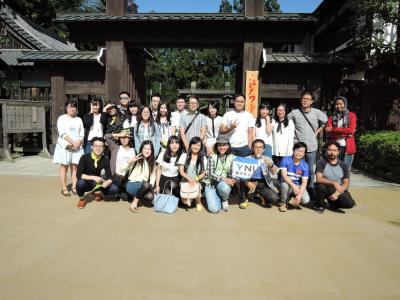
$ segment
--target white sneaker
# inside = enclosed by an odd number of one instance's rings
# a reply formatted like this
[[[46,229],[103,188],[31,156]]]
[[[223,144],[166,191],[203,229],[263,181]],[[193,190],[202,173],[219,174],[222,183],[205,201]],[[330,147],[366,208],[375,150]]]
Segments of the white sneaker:
[[[228,201],[224,201],[223,203],[222,201],[222,209],[223,211],[228,212],[229,210],[229,206]]]

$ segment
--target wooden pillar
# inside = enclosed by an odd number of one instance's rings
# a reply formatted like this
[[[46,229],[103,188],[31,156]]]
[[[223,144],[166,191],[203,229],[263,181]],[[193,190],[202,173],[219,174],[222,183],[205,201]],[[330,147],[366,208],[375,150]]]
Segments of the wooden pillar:
[[[264,0],[245,0],[245,16],[263,16],[264,14]]]
[[[109,15],[119,16],[124,15],[127,10],[127,0],[106,0],[106,13]]]
[[[262,84],[261,75],[261,63],[263,44],[264,43],[249,39],[244,41],[243,48],[243,55],[242,84],[242,92],[245,93],[246,75],[246,71],[260,71],[259,86],[261,89]],[[264,16],[264,0],[245,0],[245,16]],[[259,95],[261,95],[261,91],[260,89]]]
[[[58,117],[64,113],[65,99],[65,86],[64,69],[62,65],[56,65],[52,67],[51,80],[51,147],[50,152],[53,153],[52,149],[53,150],[57,142],[58,135],[57,128],[57,123]]]
[[[106,86],[106,101],[111,101],[119,104],[118,94],[122,91],[128,90],[128,60],[125,45],[123,41],[116,41],[112,39],[113,35],[113,32],[106,32],[106,66],[105,70],[106,74],[105,76]],[[127,10],[127,0],[106,0],[106,14],[114,16],[123,16]]]
[[[128,86],[128,79],[127,72],[128,64],[126,51],[125,46],[123,41],[106,41],[106,81],[106,100],[111,101],[117,103],[118,95],[122,90],[127,90]]]

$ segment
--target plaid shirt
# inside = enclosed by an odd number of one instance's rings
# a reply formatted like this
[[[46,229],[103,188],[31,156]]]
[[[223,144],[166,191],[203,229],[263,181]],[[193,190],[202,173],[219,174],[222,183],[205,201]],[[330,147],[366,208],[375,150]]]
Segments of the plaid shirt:
[[[232,169],[232,164],[235,157],[234,155],[230,154],[221,158],[216,154],[212,154],[208,159],[207,168],[207,177],[205,181],[208,186],[212,186],[219,183],[222,179],[224,177],[231,177]]]

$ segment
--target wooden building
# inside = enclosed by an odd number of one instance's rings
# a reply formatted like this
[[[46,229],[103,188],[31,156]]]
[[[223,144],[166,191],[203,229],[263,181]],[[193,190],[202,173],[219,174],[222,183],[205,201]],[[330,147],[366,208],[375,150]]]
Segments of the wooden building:
[[[342,68],[353,62],[328,51],[314,52],[316,30],[319,20],[317,14],[283,13],[264,13],[264,0],[245,0],[245,14],[218,14],[146,13],[130,14],[126,13],[126,0],[109,1],[106,14],[72,14],[59,16],[55,21],[64,23],[68,26],[71,40],[75,42],[89,42],[106,46],[109,57],[119,57],[106,68],[106,83],[113,94],[126,85],[126,63],[127,53],[133,49],[163,47],[212,48],[227,48],[235,50],[237,57],[236,92],[244,92],[245,72],[251,70],[260,71],[260,93],[263,99],[274,101],[294,101],[304,88],[320,89],[322,81],[333,74],[340,73]]]
[[[56,123],[59,116],[64,113],[64,104],[66,99],[72,97],[78,100],[79,106],[79,114],[87,113],[87,100],[94,96],[116,101],[120,90],[109,93],[110,97],[106,97],[109,88],[106,84],[106,48],[100,46],[97,51],[78,51],[74,44],[61,38],[21,15],[3,3],[0,12],[0,32],[4,42],[0,47],[0,66],[3,76],[4,86],[1,97],[3,103],[9,99],[13,101],[40,101],[45,102],[46,110],[47,139],[50,143],[50,151],[54,147],[57,137]],[[122,90],[129,91],[133,97],[139,99],[144,96],[145,90],[144,71],[146,59],[151,57],[148,52],[143,49],[137,49],[129,52],[129,59],[126,66],[127,76]],[[6,144],[8,139],[3,139]]]

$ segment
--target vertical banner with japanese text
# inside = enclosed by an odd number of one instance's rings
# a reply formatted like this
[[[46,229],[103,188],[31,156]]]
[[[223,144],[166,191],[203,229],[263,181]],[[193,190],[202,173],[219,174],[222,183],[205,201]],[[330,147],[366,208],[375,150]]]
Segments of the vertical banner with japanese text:
[[[259,82],[258,77],[259,71],[246,71],[246,105],[245,107],[246,111],[250,112],[253,116],[255,119],[257,116],[258,103],[259,91]]]

